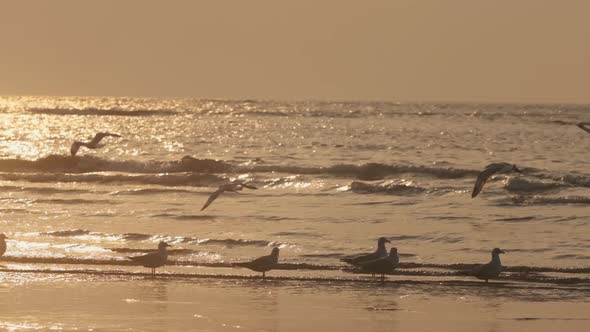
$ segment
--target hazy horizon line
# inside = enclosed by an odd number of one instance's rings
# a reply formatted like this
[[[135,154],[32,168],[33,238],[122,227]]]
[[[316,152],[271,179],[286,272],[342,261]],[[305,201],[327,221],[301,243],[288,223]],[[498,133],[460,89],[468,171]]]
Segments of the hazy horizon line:
[[[577,106],[590,105],[590,100],[585,102],[571,101],[551,101],[547,102],[537,101],[493,101],[485,100],[481,101],[469,100],[460,101],[442,100],[426,100],[422,101],[416,100],[395,100],[373,99],[366,99],[360,98],[356,99],[318,98],[268,98],[214,97],[203,97],[175,95],[152,96],[146,95],[90,95],[59,95],[38,93],[40,94],[0,94],[0,98],[7,97],[39,97],[62,98],[108,98],[151,99],[177,99],[211,101],[231,101],[235,102],[240,101],[244,102],[248,101],[261,102],[281,102],[292,103],[315,102],[338,103],[380,103],[403,104],[427,104],[472,105],[476,104],[483,105],[557,105],[561,106],[568,105]]]

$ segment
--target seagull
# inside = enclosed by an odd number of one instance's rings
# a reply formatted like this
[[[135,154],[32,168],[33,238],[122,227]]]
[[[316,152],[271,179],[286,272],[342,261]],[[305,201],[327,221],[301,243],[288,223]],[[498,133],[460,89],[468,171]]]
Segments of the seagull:
[[[145,255],[129,257],[128,258],[140,264],[145,267],[152,268],[152,275],[156,274],[155,273],[155,269],[162,266],[166,264],[167,260],[168,253],[166,248],[171,246],[163,241],[158,244],[158,251],[154,253],[149,253]]]
[[[212,202],[220,196],[223,192],[227,191],[236,192],[242,190],[243,188],[254,189],[258,189],[258,188],[252,185],[246,183],[238,182],[234,182],[225,184],[219,186],[217,190],[210,195],[207,201],[201,209],[200,211],[202,211],[208,207]]]
[[[364,254],[356,255],[352,257],[342,258],[341,261],[358,267],[360,263],[377,259],[387,256],[387,251],[384,243],[391,243],[388,239],[384,237],[380,237],[378,240],[378,246],[376,251],[372,253],[368,254]]]
[[[0,257],[3,256],[6,251],[7,248],[5,238],[6,240],[6,236],[5,235],[0,233]]]
[[[235,263],[233,266],[244,267],[257,272],[262,272],[262,277],[265,278],[265,272],[269,271],[276,267],[278,263],[279,252],[279,248],[274,247],[270,255],[260,257],[256,259],[249,262]]]
[[[486,167],[478,176],[474,188],[472,192],[472,198],[476,197],[481,191],[487,180],[493,175],[497,173],[506,173],[513,172],[522,173],[522,171],[516,167],[516,165],[503,162],[496,163],[492,163],[486,166]]]
[[[94,149],[103,147],[103,145],[99,145],[99,143],[103,138],[108,136],[115,137],[122,137],[119,135],[106,132],[100,132],[102,133],[97,133],[94,137],[90,142],[86,142],[74,141],[72,145],[71,146],[71,156],[75,156],[81,146],[84,146],[90,149]]]
[[[377,274],[381,274],[381,281],[383,282],[385,278],[385,274],[393,272],[399,265],[399,259],[396,247],[391,247],[389,255],[373,260],[366,261],[362,262],[358,265],[362,271],[372,273],[373,275]]]
[[[492,279],[498,277],[502,269],[502,267],[499,255],[505,253],[505,252],[498,248],[494,248],[492,251],[492,259],[489,263],[477,266],[468,272],[468,275],[477,277],[478,279],[485,280],[486,284],[488,281],[488,279]]]
[[[590,128],[586,127],[589,126],[590,126],[590,123],[588,122],[581,122],[577,124],[578,127],[587,132],[590,133]]]

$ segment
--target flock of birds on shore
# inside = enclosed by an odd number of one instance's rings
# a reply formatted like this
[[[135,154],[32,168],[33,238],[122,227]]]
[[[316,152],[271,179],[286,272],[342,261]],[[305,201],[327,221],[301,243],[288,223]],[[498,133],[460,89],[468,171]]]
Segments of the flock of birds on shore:
[[[351,265],[361,272],[380,276],[382,282],[385,278],[385,275],[393,272],[399,265],[399,258],[396,246],[392,247],[388,254],[385,243],[391,243],[386,237],[380,237],[377,242],[377,249],[371,253],[360,254],[342,258],[341,261]],[[481,192],[486,182],[495,174],[523,173],[516,165],[502,162],[488,164],[484,170],[479,173],[471,195],[473,199]],[[486,281],[499,277],[502,270],[500,255],[506,253],[498,248],[494,248],[491,253],[492,257],[488,263],[479,265],[464,274]],[[168,256],[167,247],[172,246],[163,241],[158,244],[158,251],[144,255],[127,257],[131,260],[144,267],[150,268],[153,276],[157,268],[166,265]],[[267,272],[277,267],[280,248],[274,247],[269,255],[263,256],[247,262],[235,263],[234,266],[247,268],[257,272],[261,272],[264,279]],[[231,182],[219,186],[217,190],[211,194],[201,209],[201,212],[205,209],[223,193],[227,191],[236,192],[244,188],[257,189],[254,185],[242,182]],[[74,141],[70,150],[72,157],[76,155],[81,147],[96,149],[104,146],[99,142],[106,137],[122,137],[121,135],[105,132],[101,132],[96,134],[92,140],[88,142]],[[6,236],[0,232],[0,258],[6,251]],[[590,134],[590,123],[582,122],[577,126]]]

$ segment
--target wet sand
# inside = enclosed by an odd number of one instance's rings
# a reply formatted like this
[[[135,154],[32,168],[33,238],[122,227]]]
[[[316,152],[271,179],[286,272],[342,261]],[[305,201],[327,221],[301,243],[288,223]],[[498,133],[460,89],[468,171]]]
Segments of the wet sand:
[[[445,331],[554,331],[558,329],[577,331],[585,329],[590,319],[590,292],[587,287],[567,287],[556,285],[543,285],[536,287],[528,283],[494,282],[488,285],[472,280],[440,280],[398,277],[390,277],[385,284],[363,280],[328,278],[322,279],[289,278],[288,272],[279,272],[263,281],[247,271],[237,270],[227,275],[218,274],[208,277],[205,273],[218,271],[204,269],[203,273],[171,273],[175,268],[162,270],[160,275],[151,277],[142,270],[132,267],[127,270],[63,270],[52,268],[50,273],[24,266],[10,266],[10,270],[0,271],[0,329],[12,331],[31,330],[128,331],[320,331],[390,331],[394,330]],[[28,271],[18,273],[19,267]]]

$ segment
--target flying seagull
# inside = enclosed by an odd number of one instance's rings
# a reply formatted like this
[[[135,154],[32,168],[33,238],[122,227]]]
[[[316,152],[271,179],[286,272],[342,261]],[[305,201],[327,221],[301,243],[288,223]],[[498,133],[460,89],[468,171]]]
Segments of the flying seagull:
[[[248,262],[239,263],[235,263],[233,266],[244,267],[257,272],[262,272],[262,277],[265,278],[265,272],[269,271],[276,267],[278,263],[279,252],[279,248],[274,247],[270,255],[260,257],[252,261]]]
[[[254,189],[258,189],[258,188],[252,185],[246,183],[238,182],[233,182],[231,183],[224,184],[220,186],[219,186],[217,190],[210,195],[207,201],[201,209],[200,211],[203,211],[205,209],[216,199],[224,192],[226,191],[237,192],[243,189],[243,188]]]
[[[472,192],[472,198],[476,197],[480,193],[488,179],[493,175],[499,173],[506,173],[513,172],[522,173],[522,171],[516,167],[516,165],[503,162],[496,163],[492,163],[486,166],[486,168],[481,172],[479,174]]]
[[[587,127],[590,126],[590,123],[588,122],[581,122],[577,124],[578,127],[587,132],[590,133],[590,128]]]
[[[165,265],[167,261],[168,253],[166,248],[171,246],[163,241],[158,244],[158,251],[154,253],[150,253],[143,255],[139,256],[127,257],[135,262],[136,262],[145,267],[152,268],[152,275],[156,274],[155,273],[155,269]]]
[[[6,240],[6,236],[5,235],[0,233],[0,258],[5,253],[7,248],[5,238]]]
[[[100,145],[99,143],[103,138],[108,136],[115,137],[122,137],[119,135],[106,132],[100,132],[102,133],[97,133],[93,139],[89,142],[86,142],[74,141],[71,146],[71,156],[75,156],[81,146],[84,146],[90,149],[95,149],[103,147],[105,145]]]
[[[391,247],[389,255],[373,260],[366,261],[362,262],[358,265],[362,271],[372,273],[373,275],[377,274],[381,274],[381,281],[383,282],[385,278],[385,274],[393,272],[399,265],[399,259],[396,247]]]
[[[467,273],[469,274],[467,275],[474,276],[479,279],[483,280],[487,283],[489,279],[497,278],[501,273],[502,267],[499,255],[506,253],[497,247],[492,250],[492,258],[489,263],[477,266]]]
[[[350,257],[342,258],[341,261],[358,267],[360,263],[377,259],[387,256],[387,251],[384,243],[391,243],[388,239],[384,237],[380,237],[378,240],[378,244],[377,249],[375,252],[368,254],[361,254]]]

